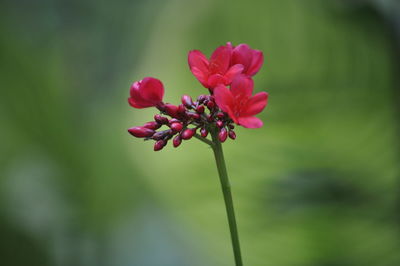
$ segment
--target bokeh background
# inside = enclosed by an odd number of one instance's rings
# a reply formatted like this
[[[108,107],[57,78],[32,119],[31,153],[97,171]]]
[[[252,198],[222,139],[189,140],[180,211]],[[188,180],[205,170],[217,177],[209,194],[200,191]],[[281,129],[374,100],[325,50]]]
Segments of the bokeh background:
[[[135,110],[126,103],[131,82],[151,75],[162,80],[167,88],[166,101],[178,103],[181,94],[197,95],[206,92],[187,69],[188,50],[199,49],[208,55],[218,46],[230,41],[234,44],[247,43],[265,53],[265,65],[255,78],[257,91],[266,90],[271,94],[269,104],[261,116],[266,125],[259,130],[237,129],[238,140],[225,142],[224,148],[232,185],[244,261],[249,266],[400,266],[400,126],[400,89],[399,84],[400,44],[400,2],[396,0],[345,1],[331,0],[194,1],[190,0],[115,1],[95,0],[2,0],[0,6],[0,265],[61,266],[213,266],[234,265],[224,206],[211,150],[197,140],[185,142],[178,150],[169,146],[160,152],[152,152],[152,143],[132,138],[125,129],[151,120],[154,110]]]

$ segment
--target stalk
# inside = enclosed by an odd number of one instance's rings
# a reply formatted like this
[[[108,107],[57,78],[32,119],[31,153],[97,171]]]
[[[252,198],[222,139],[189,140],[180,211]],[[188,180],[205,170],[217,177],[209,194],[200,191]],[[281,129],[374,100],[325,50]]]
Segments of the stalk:
[[[210,145],[213,150],[218,171],[226,209],[229,226],[234,257],[236,266],[243,266],[241,255],[239,239],[236,221],[235,216],[230,183],[228,177],[226,166],[224,158],[223,151],[221,143],[218,138],[218,134],[216,130],[212,130],[211,133],[213,145]]]

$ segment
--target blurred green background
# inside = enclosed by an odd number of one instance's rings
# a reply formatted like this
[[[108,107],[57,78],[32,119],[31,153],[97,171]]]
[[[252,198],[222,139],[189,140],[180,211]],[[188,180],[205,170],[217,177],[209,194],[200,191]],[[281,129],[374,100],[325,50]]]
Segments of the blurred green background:
[[[224,147],[232,185],[244,261],[246,266],[400,266],[400,145],[399,64],[400,2],[396,0],[344,1],[325,0],[201,1],[147,1],[61,0],[53,1],[3,0],[0,4],[0,245],[1,265],[62,266],[159,266],[215,266],[234,265],[223,200],[211,150],[197,140],[187,141],[176,150],[170,145],[160,152],[152,152],[152,143],[132,138],[125,129],[151,120],[154,110],[135,110],[127,104],[130,83],[147,75],[162,79],[166,87],[166,101],[178,104],[180,95],[188,94],[194,97],[206,91],[191,74],[187,65],[188,50],[199,49],[208,55],[218,46],[230,41],[234,44],[245,43],[264,52],[266,64],[255,78],[256,91],[267,90],[270,94],[269,104],[261,116],[266,126],[259,130],[237,129],[238,140],[225,142]]]

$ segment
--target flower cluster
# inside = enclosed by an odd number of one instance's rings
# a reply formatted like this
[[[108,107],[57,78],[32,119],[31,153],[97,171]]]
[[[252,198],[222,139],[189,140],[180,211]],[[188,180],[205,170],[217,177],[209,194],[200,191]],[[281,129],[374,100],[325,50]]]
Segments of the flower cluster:
[[[154,120],[146,123],[142,126],[129,128],[128,132],[133,136],[147,140],[155,140],[154,151],[161,150],[171,138],[174,147],[178,147],[182,141],[194,137],[206,139],[209,133],[215,134],[220,142],[224,142],[229,137],[235,140],[234,124],[240,125],[247,128],[258,128],[263,125],[262,121],[254,116],[263,110],[267,104],[268,95],[265,91],[253,95],[254,82],[252,78],[260,69],[263,63],[263,55],[261,51],[252,49],[246,44],[241,44],[235,47],[230,42],[224,46],[220,46],[214,51],[209,60],[204,54],[197,50],[190,51],[188,57],[189,66],[192,73],[204,87],[208,89],[210,94],[200,96],[194,101],[189,95],[182,95],[181,104],[175,105],[163,102],[164,87],[161,81],[151,77],[147,77],[132,84],[128,101],[132,107],[139,108],[156,107],[161,113],[154,115]],[[167,127],[162,130],[158,130],[163,126]]]

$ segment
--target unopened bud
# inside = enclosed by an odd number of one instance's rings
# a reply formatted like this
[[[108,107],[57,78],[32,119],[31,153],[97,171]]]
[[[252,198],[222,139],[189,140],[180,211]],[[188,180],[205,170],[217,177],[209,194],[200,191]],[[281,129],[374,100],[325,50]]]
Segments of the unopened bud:
[[[173,145],[175,148],[179,146],[181,144],[182,140],[181,136],[179,135],[178,135],[174,137],[173,141]]]
[[[208,109],[211,110],[215,107],[215,103],[212,101],[208,101],[207,104]]]
[[[224,128],[222,128],[219,133],[218,136],[218,138],[220,142],[224,142],[227,138],[227,130]]]
[[[128,132],[132,135],[139,138],[152,137],[155,132],[154,130],[144,127],[133,127],[128,129]]]
[[[236,135],[234,131],[232,130],[230,130],[228,134],[229,135],[229,139],[230,137],[233,141],[234,140],[236,139]]]
[[[208,135],[208,131],[204,128],[203,127],[200,131],[201,136],[204,138],[206,138]]]
[[[200,95],[201,96],[198,96],[197,100],[200,104],[201,103],[208,97],[205,95]]]
[[[228,124],[228,128],[230,129],[234,129],[236,127],[232,124]]]
[[[178,117],[178,113],[179,107],[175,105],[169,104],[165,104],[165,111],[169,116],[174,117]]]
[[[219,112],[218,111],[217,116],[219,119],[223,119],[225,116],[225,114],[221,112]]]
[[[193,102],[192,98],[188,95],[183,95],[181,99],[182,103],[185,107],[190,108],[188,109],[192,108]]]
[[[181,134],[181,137],[182,139],[187,140],[191,138],[192,138],[195,133],[195,129],[188,129],[184,130]]]
[[[169,123],[168,118],[164,117],[159,114],[156,114],[154,117],[154,119],[157,123],[162,124],[167,124]]]
[[[200,114],[204,113],[205,107],[203,105],[199,105],[198,107],[197,105],[196,111],[199,115]]]
[[[178,132],[182,130],[183,126],[182,124],[178,122],[173,122],[175,123],[170,124],[170,127],[173,131]]]
[[[186,109],[184,105],[182,104],[181,103],[178,107],[178,113],[180,116],[184,116],[186,111]]]
[[[157,104],[156,107],[156,108],[162,112],[166,111],[165,110],[165,104],[162,102],[161,102]]]
[[[161,127],[161,124],[160,124],[155,121],[151,121],[146,123],[142,126],[149,129],[155,130]]]
[[[162,149],[163,149],[163,148],[167,143],[167,141],[163,140],[159,140],[155,142],[154,147],[154,151],[158,151]]]
[[[222,128],[224,125],[223,121],[219,120],[216,122],[217,127]]]
[[[200,115],[198,113],[190,112],[185,113],[191,118],[195,120],[196,120],[200,119]]]
[[[152,139],[156,140],[160,140],[165,138],[168,135],[172,133],[172,131],[170,130],[163,130],[165,131],[161,131],[154,133],[154,136],[153,134]]]

